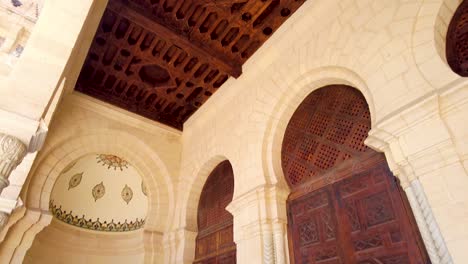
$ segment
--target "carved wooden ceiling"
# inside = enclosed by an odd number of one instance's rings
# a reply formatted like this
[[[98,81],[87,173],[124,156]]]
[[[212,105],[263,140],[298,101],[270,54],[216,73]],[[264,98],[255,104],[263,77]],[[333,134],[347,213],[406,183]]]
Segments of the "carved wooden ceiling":
[[[75,89],[84,93],[181,130],[183,123],[231,76],[238,78],[242,72],[242,65],[305,0],[110,0],[87,56]]]

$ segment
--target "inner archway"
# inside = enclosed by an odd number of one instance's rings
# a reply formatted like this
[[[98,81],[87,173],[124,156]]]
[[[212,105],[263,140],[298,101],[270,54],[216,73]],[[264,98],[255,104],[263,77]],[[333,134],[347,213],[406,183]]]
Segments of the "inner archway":
[[[220,163],[210,174],[203,188],[200,198],[198,209],[198,233],[196,243],[195,259],[194,263],[199,264],[217,263],[232,264],[236,264],[236,246],[233,239],[233,216],[226,210],[226,206],[232,201],[234,189],[234,179],[233,170],[230,162],[226,160]]]
[[[288,234],[290,242],[290,257],[292,263],[375,263],[430,263],[405,196],[395,177],[391,173],[386,162],[384,155],[369,148],[364,144],[371,126],[369,109],[365,99],[359,91],[351,87],[342,85],[332,85],[314,91],[303,101],[293,115],[287,127],[282,146],[282,168],[287,181],[292,191],[288,199]]]
[[[24,263],[103,263],[130,262],[144,262],[143,228],[146,221],[148,208],[147,187],[137,169],[124,158],[109,154],[88,154],[69,164],[62,170],[54,185],[50,197],[49,209],[53,217],[50,225],[46,227],[36,236],[32,245],[25,257]]]

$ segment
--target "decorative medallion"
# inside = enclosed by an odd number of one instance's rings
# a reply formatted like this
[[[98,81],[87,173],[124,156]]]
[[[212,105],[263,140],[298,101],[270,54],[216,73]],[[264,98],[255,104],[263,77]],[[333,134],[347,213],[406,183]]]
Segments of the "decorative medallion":
[[[83,174],[83,172],[75,174],[71,177],[69,182],[69,186],[68,190],[69,190],[76,187],[80,184]]]
[[[143,227],[145,223],[145,219],[138,219],[131,221],[125,220],[122,224],[121,222],[117,222],[112,219],[111,222],[102,221],[98,218],[95,220],[87,218],[83,215],[80,217],[76,215],[73,215],[72,211],[68,212],[64,210],[59,206],[54,205],[52,199],[49,204],[50,210],[55,217],[59,220],[68,224],[78,227],[97,231],[112,232],[120,232],[133,231],[139,229]]]
[[[128,205],[131,200],[132,200],[133,196],[133,192],[131,188],[127,185],[126,184],[121,193],[122,200],[123,199]]]
[[[125,160],[121,158],[114,155],[103,154],[99,154],[98,156],[97,154],[97,163],[102,163],[103,166],[107,166],[108,169],[113,168],[115,171],[118,167],[122,172],[124,168],[128,168],[128,162]]]
[[[102,181],[101,183],[95,186],[92,190],[92,194],[95,200],[96,201],[101,198],[105,195],[105,187]]]
[[[143,180],[141,184],[142,192],[145,196],[148,196],[148,192],[146,184],[145,184]]]
[[[76,165],[77,161],[73,161],[75,162],[72,162],[69,164],[63,169],[61,174],[64,174],[71,170],[75,165]]]

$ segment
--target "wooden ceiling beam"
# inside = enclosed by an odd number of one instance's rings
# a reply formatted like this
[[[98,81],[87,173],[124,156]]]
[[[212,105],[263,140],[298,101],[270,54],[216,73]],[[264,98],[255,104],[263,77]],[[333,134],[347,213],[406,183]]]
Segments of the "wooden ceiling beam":
[[[158,34],[165,39],[175,43],[183,49],[187,51],[190,51],[201,56],[235,78],[239,77],[242,73],[242,66],[239,64],[231,62],[224,58],[219,57],[216,53],[211,53],[204,47],[198,45],[185,36],[173,31],[154,18],[155,17],[150,18],[145,15],[147,12],[141,12],[132,8],[125,4],[120,0],[110,2],[108,6],[109,9],[123,16],[137,24],[145,28]]]

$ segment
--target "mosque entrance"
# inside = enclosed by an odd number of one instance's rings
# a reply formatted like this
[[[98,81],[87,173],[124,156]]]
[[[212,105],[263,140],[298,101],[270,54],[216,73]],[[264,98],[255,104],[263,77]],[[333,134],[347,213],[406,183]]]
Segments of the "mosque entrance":
[[[297,109],[287,127],[282,148],[282,164],[284,173],[292,191],[288,199],[288,231],[291,263],[302,264],[324,263],[329,264],[347,263],[370,264],[403,264],[430,263],[407,199],[397,180],[388,168],[384,155],[365,146],[364,142],[371,127],[369,110],[364,97],[356,89],[341,85],[336,85],[319,89],[308,96]]]

